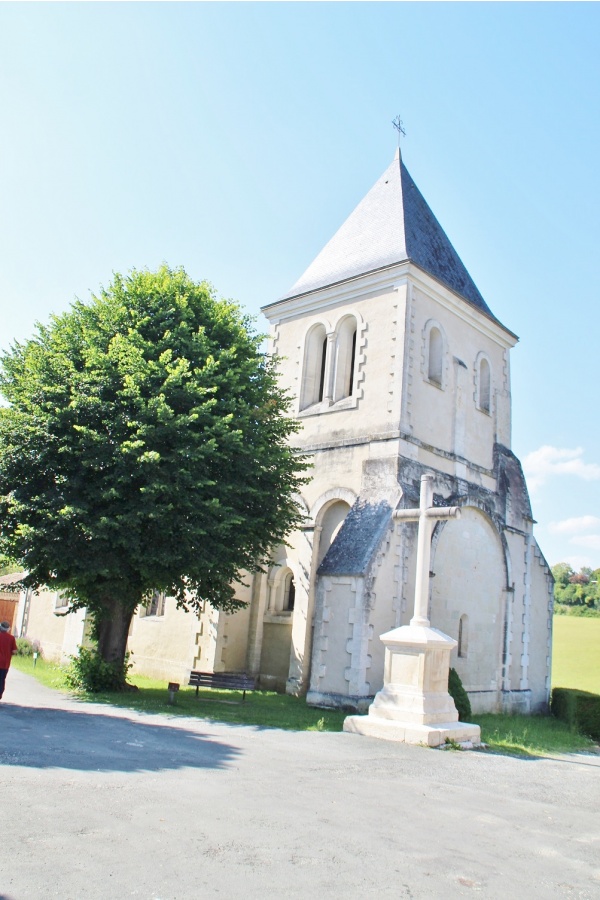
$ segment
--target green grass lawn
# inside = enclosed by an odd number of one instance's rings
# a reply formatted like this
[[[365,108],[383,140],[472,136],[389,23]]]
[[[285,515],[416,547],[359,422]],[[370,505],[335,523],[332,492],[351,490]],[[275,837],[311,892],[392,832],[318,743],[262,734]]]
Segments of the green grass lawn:
[[[247,693],[245,702],[242,702],[242,693],[228,690],[200,690],[197,699],[195,688],[183,687],[178,691],[175,706],[168,706],[166,684],[155,681],[134,674],[129,680],[140,689],[136,692],[88,695],[86,699],[107,702],[117,706],[144,711],[196,716],[206,719],[234,724],[245,724],[263,727],[274,727],[288,730],[341,731],[345,713],[335,710],[325,710],[307,706],[304,699],[274,692],[258,691]]]
[[[97,694],[77,694],[88,702],[101,702],[142,712],[192,716],[235,724],[247,724],[262,727],[274,727],[290,730],[341,731],[345,713],[335,710],[323,710],[307,706],[304,699],[275,693],[259,691],[248,693],[243,704],[241,692],[221,690],[200,690],[196,700],[195,688],[182,687],[177,696],[176,705],[170,706],[167,702],[168,694],[165,682],[153,680],[139,675],[132,675],[129,680],[140,690],[124,693],[116,692]],[[32,658],[15,656],[13,664],[21,671],[31,674],[48,687],[69,692],[64,677],[64,670],[58,666],[40,659],[34,670]]]
[[[488,745],[490,750],[525,756],[545,756],[563,753],[594,750],[597,746],[591,739],[571,730],[567,724],[550,716],[499,715],[484,714],[472,716],[473,721],[481,727],[482,741]]]
[[[554,634],[553,642],[552,687],[575,688],[593,693],[600,694],[600,618],[591,618],[568,616],[555,616],[553,624]]]
[[[303,699],[269,692],[248,693],[246,702],[241,704],[241,694],[236,692],[211,690],[200,691],[198,701],[193,688],[181,687],[175,706],[168,705],[166,683],[134,675],[130,680],[140,689],[134,692],[82,695],[82,699],[150,713],[193,716],[215,721],[294,730],[341,731],[345,713],[335,710],[325,710],[308,707]],[[586,737],[571,731],[566,724],[547,716],[480,715],[471,718],[482,727],[482,740],[494,751],[530,756],[539,756],[593,749],[596,745]],[[579,688],[600,694],[600,620],[561,616],[555,618],[553,685]],[[32,658],[15,657],[14,663],[21,671],[32,674],[48,687],[67,691],[62,668],[40,659],[34,670]]]

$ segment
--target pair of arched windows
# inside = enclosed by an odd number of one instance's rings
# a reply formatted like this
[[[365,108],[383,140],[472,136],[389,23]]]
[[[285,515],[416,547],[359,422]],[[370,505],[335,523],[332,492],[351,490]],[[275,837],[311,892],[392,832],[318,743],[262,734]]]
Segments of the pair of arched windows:
[[[443,387],[444,373],[444,362],[446,353],[445,338],[440,327],[432,323],[427,330],[427,375],[429,382],[439,387]],[[491,410],[491,368],[488,358],[481,352],[477,358],[475,366],[475,396],[477,407],[488,414]]]
[[[353,395],[355,380],[357,324],[355,316],[346,316],[341,321],[334,333],[327,333],[324,325],[320,323],[312,327],[307,336],[305,344],[302,386],[300,398],[300,410],[306,409],[316,404],[324,402],[330,405]]]

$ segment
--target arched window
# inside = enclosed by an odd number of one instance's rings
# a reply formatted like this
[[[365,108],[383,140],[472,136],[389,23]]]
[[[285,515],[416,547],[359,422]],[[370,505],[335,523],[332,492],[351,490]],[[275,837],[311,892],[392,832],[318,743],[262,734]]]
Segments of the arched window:
[[[324,399],[326,387],[325,383],[327,363],[327,347],[328,343],[325,328],[321,323],[313,327],[307,336],[305,346],[302,384],[300,406],[300,411],[319,402]]]
[[[284,587],[283,610],[287,611],[291,611],[294,609],[295,601],[295,583],[293,574],[290,571],[285,578]]]
[[[461,616],[459,621],[458,638],[458,646],[457,650],[459,658],[466,658],[468,649],[468,617],[466,614]]]
[[[428,377],[429,381],[441,387],[442,385],[443,361],[443,338],[440,329],[433,325],[429,331],[428,354]]]
[[[485,357],[482,357],[479,362],[478,385],[478,405],[481,410],[490,413],[491,385],[491,374],[489,362]]]
[[[354,316],[346,316],[338,326],[337,337],[334,394],[334,402],[352,395],[354,384],[354,373],[356,354],[357,323]]]
[[[321,529],[319,542],[318,561],[318,565],[322,561],[327,552],[337,536],[351,507],[348,503],[342,500],[338,500],[327,506],[319,522]]]

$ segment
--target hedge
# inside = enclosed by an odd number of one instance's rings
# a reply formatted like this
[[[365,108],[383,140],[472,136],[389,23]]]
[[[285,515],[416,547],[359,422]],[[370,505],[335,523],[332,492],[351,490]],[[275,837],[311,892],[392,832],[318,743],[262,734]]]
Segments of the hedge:
[[[581,733],[589,736],[596,741],[600,741],[600,695],[574,689],[562,688],[553,688],[551,702],[551,713],[557,718],[565,722]]]

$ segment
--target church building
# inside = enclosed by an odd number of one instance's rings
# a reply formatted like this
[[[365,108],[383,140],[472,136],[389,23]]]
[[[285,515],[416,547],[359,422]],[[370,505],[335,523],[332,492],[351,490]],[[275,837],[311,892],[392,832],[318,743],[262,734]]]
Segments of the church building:
[[[295,398],[293,413],[303,423],[295,444],[312,460],[312,477],[298,500],[306,517],[303,527],[289,536],[288,545],[275,548],[268,571],[248,576],[237,592],[247,607],[229,615],[208,608],[199,616],[176,611],[174,601],[158,597],[134,619],[130,640],[134,663],[141,672],[182,681],[192,669],[256,673],[261,687],[307,695],[308,703],[365,711],[383,682],[384,648],[378,636],[410,621],[413,612],[417,523],[393,520],[393,511],[418,507],[421,475],[433,475],[434,505],[461,507],[460,519],[437,522],[432,536],[429,614],[431,625],[458,641],[451,660],[469,693],[473,711],[543,711],[549,698],[552,613],[552,578],[533,535],[532,511],[520,463],[511,450],[510,351],[518,340],[492,313],[407,170],[399,154],[296,283],[284,296],[262,309],[271,327],[271,351],[279,357],[282,383]]]

